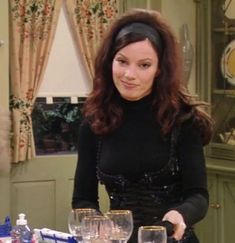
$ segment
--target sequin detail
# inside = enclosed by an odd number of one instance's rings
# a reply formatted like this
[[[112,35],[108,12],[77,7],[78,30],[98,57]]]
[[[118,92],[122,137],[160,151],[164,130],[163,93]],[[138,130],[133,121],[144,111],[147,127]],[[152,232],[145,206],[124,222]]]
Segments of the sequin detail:
[[[106,173],[99,168],[99,163],[97,163],[97,177],[101,184],[104,184],[108,193],[110,200],[110,207],[113,209],[130,209],[133,213],[135,224],[139,224],[144,225],[144,222],[152,223],[159,220],[169,208],[176,205],[182,201],[181,194],[182,196],[181,187],[181,173],[176,153],[176,145],[178,134],[178,129],[172,132],[171,139],[169,161],[163,168],[155,172],[145,172],[134,181],[128,180],[122,175],[113,175]],[[101,138],[97,150],[97,160],[99,160],[102,142]],[[164,178],[172,178],[168,182],[163,184]]]

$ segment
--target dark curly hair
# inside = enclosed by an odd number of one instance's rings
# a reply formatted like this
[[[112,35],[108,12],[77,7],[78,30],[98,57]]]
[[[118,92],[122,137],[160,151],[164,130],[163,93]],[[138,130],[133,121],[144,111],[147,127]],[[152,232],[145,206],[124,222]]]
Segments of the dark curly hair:
[[[175,124],[179,124],[192,117],[200,129],[204,144],[209,143],[212,135],[212,120],[208,114],[202,108],[208,104],[198,100],[189,94],[185,86],[182,73],[182,60],[179,45],[170,27],[160,13],[156,11],[139,9],[133,9],[120,17],[113,22],[109,30],[103,40],[97,54],[95,61],[95,71],[93,83],[93,89],[91,93],[88,97],[84,107],[84,116],[90,123],[94,133],[102,135],[108,134],[117,128],[122,121],[123,111],[118,101],[119,94],[113,82],[112,75],[112,64],[115,54],[121,49],[131,43],[146,39],[146,37],[134,34],[120,41],[116,41],[116,36],[123,27],[134,22],[144,23],[152,27],[159,33],[163,46],[162,54],[159,58],[159,67],[160,71],[159,75],[155,78],[152,90],[152,103],[155,114],[156,120],[161,126],[161,131],[163,135],[167,135]],[[154,43],[150,41],[158,54],[157,48]]]

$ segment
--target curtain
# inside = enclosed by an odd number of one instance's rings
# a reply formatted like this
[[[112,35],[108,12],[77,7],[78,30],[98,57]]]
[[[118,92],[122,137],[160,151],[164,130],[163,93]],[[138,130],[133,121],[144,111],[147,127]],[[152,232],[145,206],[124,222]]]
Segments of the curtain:
[[[93,63],[97,48],[103,35],[105,30],[109,26],[113,19],[115,19],[119,13],[120,5],[121,0],[67,0],[66,4],[68,12],[71,22],[72,26],[78,46],[81,51],[81,55],[83,56],[85,65],[87,69],[88,74],[91,80],[94,74],[94,70]]]
[[[10,34],[10,91],[11,95],[10,100],[10,105],[12,117],[12,128],[13,132],[12,145],[12,162],[16,163],[20,161],[25,161],[35,157],[35,151],[32,127],[31,115],[34,102],[41,83],[46,65],[48,60],[49,54],[54,36],[59,14],[61,7],[61,0],[9,0]]]

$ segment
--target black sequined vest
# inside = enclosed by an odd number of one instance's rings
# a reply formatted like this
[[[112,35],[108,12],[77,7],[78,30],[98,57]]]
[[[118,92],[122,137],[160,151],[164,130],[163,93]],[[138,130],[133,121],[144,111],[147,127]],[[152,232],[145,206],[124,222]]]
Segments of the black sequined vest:
[[[102,143],[102,138],[99,139],[97,153],[97,176],[100,183],[105,185],[108,194],[110,199],[110,209],[127,209],[132,210],[135,228],[137,228],[142,225],[150,225],[162,219],[163,216],[170,208],[175,206],[182,201],[181,184],[181,172],[176,153],[176,145],[178,137],[179,128],[173,130],[171,136],[169,161],[163,168],[155,172],[144,172],[137,180],[133,181],[128,180],[122,175],[112,175],[104,173],[99,167],[99,162]],[[167,183],[162,183],[166,178],[170,178]]]

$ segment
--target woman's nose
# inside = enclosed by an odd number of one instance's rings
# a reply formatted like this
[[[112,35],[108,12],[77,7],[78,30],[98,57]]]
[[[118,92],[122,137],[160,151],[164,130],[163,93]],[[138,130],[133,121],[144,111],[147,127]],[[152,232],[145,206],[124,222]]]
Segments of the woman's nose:
[[[136,75],[135,71],[133,67],[129,67],[125,70],[124,74],[124,78],[125,77],[128,79],[134,79]]]

